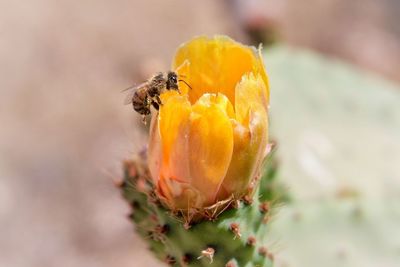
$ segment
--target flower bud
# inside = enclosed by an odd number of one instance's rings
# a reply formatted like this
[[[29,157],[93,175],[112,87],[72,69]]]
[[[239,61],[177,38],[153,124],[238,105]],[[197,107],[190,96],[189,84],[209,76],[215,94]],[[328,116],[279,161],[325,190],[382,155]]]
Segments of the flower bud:
[[[186,83],[179,83],[180,92],[168,91],[161,95],[162,104],[158,114],[153,115],[150,131],[149,156],[149,166],[152,178],[156,186],[159,198],[172,210],[181,210],[202,209],[229,198],[240,199],[248,190],[255,177],[259,172],[260,166],[265,154],[268,141],[268,119],[269,91],[268,78],[265,71],[260,52],[252,47],[245,46],[223,36],[217,36],[213,38],[198,37],[182,45],[178,50],[171,66]]]

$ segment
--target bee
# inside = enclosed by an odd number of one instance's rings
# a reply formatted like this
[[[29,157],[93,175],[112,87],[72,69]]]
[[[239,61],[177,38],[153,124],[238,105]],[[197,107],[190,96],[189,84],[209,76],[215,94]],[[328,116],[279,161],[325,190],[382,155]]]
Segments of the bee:
[[[130,90],[130,91],[125,100],[124,104],[132,104],[134,110],[143,116],[143,120],[145,123],[145,117],[151,113],[151,106],[153,106],[157,111],[162,104],[160,97],[160,94],[168,90],[174,90],[180,92],[178,85],[178,82],[184,82],[191,90],[191,87],[183,80],[178,79],[178,74],[173,71],[169,71],[165,73],[160,72],[155,75],[143,83],[136,86],[130,87],[125,90]]]

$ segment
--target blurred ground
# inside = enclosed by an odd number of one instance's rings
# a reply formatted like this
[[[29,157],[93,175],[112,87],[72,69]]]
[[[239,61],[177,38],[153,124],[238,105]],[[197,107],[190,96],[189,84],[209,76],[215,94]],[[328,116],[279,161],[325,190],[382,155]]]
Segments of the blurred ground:
[[[0,5],[0,120],[2,124],[0,131],[0,267],[31,266],[159,266],[136,237],[128,220],[124,219],[129,210],[112,184],[112,179],[120,175],[120,161],[141,148],[145,138],[145,132],[138,118],[129,107],[122,105],[123,97],[120,90],[141,79],[155,68],[167,67],[177,45],[195,35],[203,34],[226,33],[243,41],[249,41],[239,19],[235,9],[227,8],[228,1],[186,1],[172,0],[122,1],[90,0],[78,2],[41,0],[12,2],[1,0]],[[277,27],[280,36],[289,43],[310,47],[344,58],[394,79],[400,80],[400,28],[397,15],[400,10],[399,1],[376,1],[314,0],[305,5],[293,0],[279,1],[261,1],[268,23]]]

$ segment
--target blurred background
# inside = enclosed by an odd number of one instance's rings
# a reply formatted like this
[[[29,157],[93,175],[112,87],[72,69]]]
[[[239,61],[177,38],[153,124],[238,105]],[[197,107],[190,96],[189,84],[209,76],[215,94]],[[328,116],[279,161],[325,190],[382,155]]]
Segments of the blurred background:
[[[191,1],[176,0],[118,1],[95,0],[75,1],[60,0],[0,1],[0,267],[41,266],[75,266],[96,267],[163,266],[147,252],[145,245],[136,235],[127,217],[129,209],[112,183],[121,176],[121,161],[141,149],[146,139],[146,130],[130,106],[124,106],[122,89],[142,81],[155,71],[166,70],[178,45],[196,35],[226,34],[246,44],[264,43],[266,65],[271,79],[271,129],[279,144],[282,180],[291,192],[293,201],[280,211],[271,230],[271,250],[276,253],[277,266],[286,267],[334,266],[393,267],[400,263],[400,114],[400,2],[395,0],[311,0],[307,1],[283,0],[215,0]]]

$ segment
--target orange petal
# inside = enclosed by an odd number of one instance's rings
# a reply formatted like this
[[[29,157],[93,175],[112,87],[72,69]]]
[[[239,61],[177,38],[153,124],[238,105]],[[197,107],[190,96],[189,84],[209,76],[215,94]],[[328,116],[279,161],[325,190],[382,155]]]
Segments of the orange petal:
[[[261,89],[264,91],[262,92],[264,105],[268,107],[269,106],[270,94],[269,78],[268,77],[264,63],[263,57],[262,54],[262,46],[260,45],[258,49],[258,60],[255,62],[253,74],[259,74],[264,82],[265,88]]]
[[[233,107],[231,103],[227,97],[223,94],[219,93],[215,94],[205,94],[196,102],[199,104],[205,106],[209,105],[211,103],[216,104],[216,106],[220,108],[229,118],[235,118],[235,115]]]
[[[206,201],[206,205],[214,204],[216,195],[228,169],[231,160],[233,149],[233,132],[231,123],[225,110],[216,99],[204,94],[193,107],[193,111],[190,120],[191,122],[189,136],[189,145],[190,151],[189,156],[190,164],[191,184],[205,196]]]
[[[204,196],[189,183],[182,182],[172,179],[167,179],[161,178],[158,184],[158,194],[163,202],[170,208],[173,210],[188,210],[191,208],[199,208],[203,207],[204,203]]]
[[[249,187],[250,183],[257,173],[261,165],[261,161],[264,155],[267,142],[267,137],[266,133],[267,129],[267,122],[264,116],[260,115],[262,113],[257,113],[251,112],[250,116],[250,128],[241,125],[235,121],[233,121],[234,131],[234,148],[230,166],[224,180],[217,198],[221,200],[233,195],[238,198],[244,195]]]
[[[178,84],[180,92],[184,95],[188,95],[190,89],[191,91],[192,89],[188,87],[190,86],[191,88],[190,83],[191,78],[190,75],[190,62],[187,60],[185,60],[181,65],[177,67],[175,71],[178,73],[179,80],[183,80],[185,82],[179,81]]]
[[[249,121],[249,116],[248,118],[250,107],[254,110],[262,111],[266,113],[268,108],[266,101],[267,101],[265,93],[266,91],[266,86],[264,81],[260,75],[255,75],[251,73],[250,74],[244,75],[241,80],[237,85],[235,89],[236,100],[235,105],[236,118],[238,122],[244,125],[248,125]]]
[[[187,98],[176,93],[162,96],[162,100],[163,104],[160,108],[158,120],[158,124],[160,135],[160,139],[162,146],[162,154],[161,173],[160,177],[164,177],[167,179],[175,179],[181,181],[186,181],[190,180],[189,175],[188,146],[188,142],[189,122],[191,110],[191,106]]]
[[[179,70],[179,74],[185,76],[185,80],[191,85],[192,90],[189,90],[189,99],[191,103],[195,103],[204,93],[222,93],[227,96],[231,103],[235,103],[235,86],[240,80],[243,74],[258,70],[262,64],[261,60],[253,47],[249,47],[236,42],[225,36],[217,36],[210,38],[202,36],[194,39],[182,45],[176,53],[172,68],[177,70],[185,61],[189,63],[190,67]]]
[[[157,184],[159,179],[160,171],[162,160],[162,146],[161,141],[158,124],[158,115],[153,115],[152,118],[150,126],[149,142],[148,149],[148,164],[151,176],[154,182],[154,184]]]
[[[260,75],[255,76],[252,74],[244,75],[241,81],[236,87],[236,101],[235,105],[236,113],[236,121],[232,120],[234,136],[234,149],[231,163],[224,181],[218,194],[218,199],[222,199],[227,197],[233,193],[237,198],[245,193],[251,181],[259,169],[265,150],[268,140],[268,122],[267,111],[264,102],[264,98],[265,83]]]

